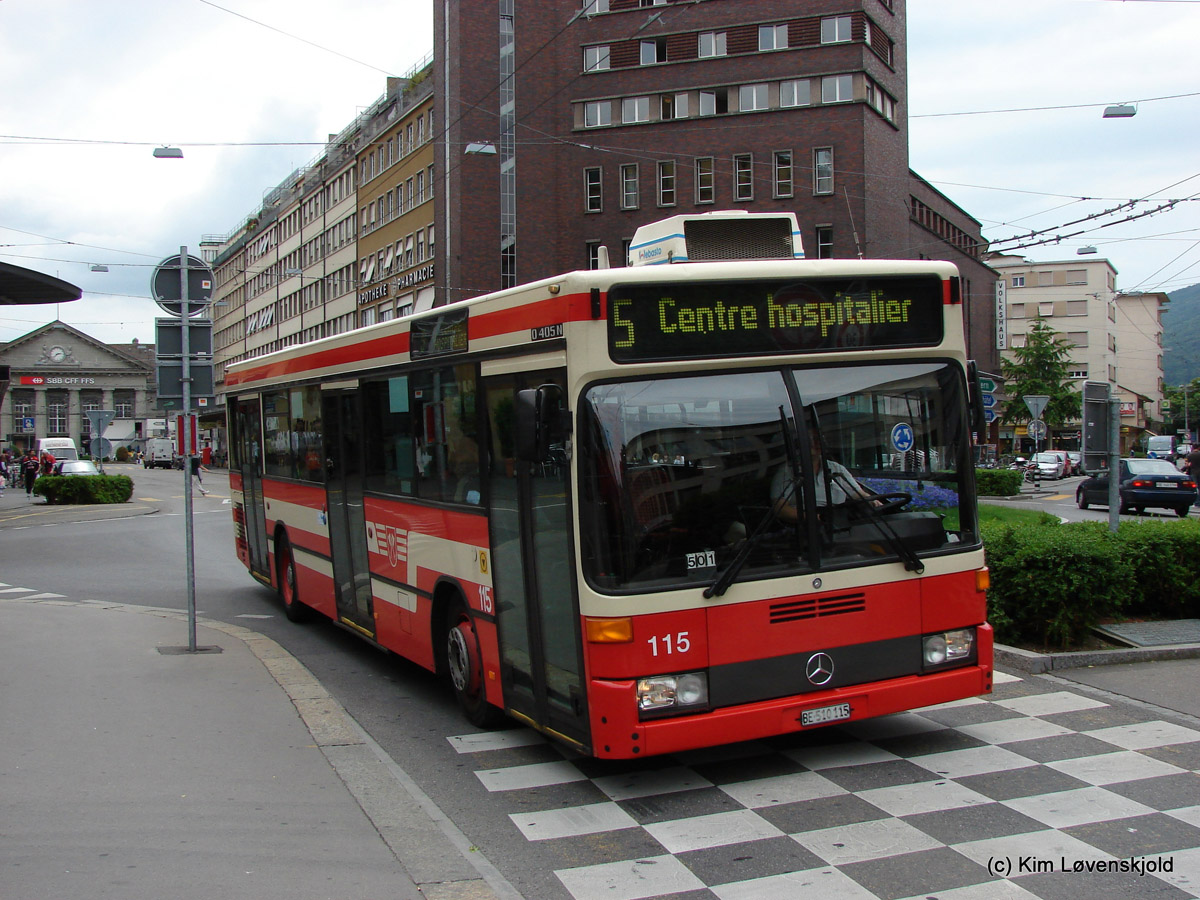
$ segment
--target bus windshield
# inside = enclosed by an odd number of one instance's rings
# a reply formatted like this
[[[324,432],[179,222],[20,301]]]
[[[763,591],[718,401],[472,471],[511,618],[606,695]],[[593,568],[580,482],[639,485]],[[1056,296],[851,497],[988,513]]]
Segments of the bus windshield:
[[[738,581],[901,560],[918,570],[921,555],[978,547],[978,539],[962,368],[940,361],[873,365],[855,364],[637,380],[595,385],[587,391],[581,414],[580,508],[583,570],[596,589],[615,592],[708,585],[734,562]]]

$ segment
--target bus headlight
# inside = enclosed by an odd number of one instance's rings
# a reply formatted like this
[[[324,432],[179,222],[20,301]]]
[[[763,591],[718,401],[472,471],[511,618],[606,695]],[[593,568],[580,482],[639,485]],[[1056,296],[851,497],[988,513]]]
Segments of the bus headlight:
[[[644,713],[660,713],[670,711],[689,711],[708,706],[708,691],[706,674],[702,672],[655,676],[639,679],[637,683],[637,697],[639,712]]]
[[[974,629],[961,629],[927,635],[923,639],[923,666],[929,668],[964,661],[971,657],[974,647]]]

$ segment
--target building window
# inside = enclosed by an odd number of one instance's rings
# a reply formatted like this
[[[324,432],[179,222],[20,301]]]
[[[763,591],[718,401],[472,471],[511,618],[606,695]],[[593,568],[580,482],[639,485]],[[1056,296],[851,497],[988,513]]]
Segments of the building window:
[[[715,203],[714,159],[710,157],[700,157],[695,160],[696,203],[701,204]]]
[[[833,258],[833,247],[832,226],[818,226],[816,229],[816,258],[821,259]]]
[[[759,84],[743,85],[739,87],[739,111],[759,111],[768,109],[768,86],[764,83]]]
[[[1067,332],[1067,341],[1077,348],[1086,349],[1089,345],[1089,333],[1086,331],[1081,331],[1077,332]]]
[[[788,47],[788,28],[786,24],[777,25],[760,25],[758,33],[758,51],[765,51],[785,49]]]
[[[1042,302],[1038,304],[1038,315],[1041,317],[1053,317],[1055,313],[1054,306],[1055,306],[1053,302]]]
[[[1080,270],[1066,270],[1066,285],[1085,285],[1088,283],[1087,272],[1084,268]]]
[[[1025,275],[1013,275],[1011,281],[1011,286],[1015,288],[1023,288],[1025,285]]]
[[[689,95],[685,92],[662,95],[661,99],[660,118],[665,121],[676,119],[684,119],[689,117]]]
[[[1008,307],[1008,318],[1013,319],[1020,319],[1025,317],[1025,303],[1010,303]]]
[[[774,171],[773,190],[775,198],[784,198],[793,196],[793,161],[792,150],[775,151],[773,169]]]
[[[622,100],[622,121],[625,124],[649,122],[649,96],[626,98]]]
[[[794,107],[811,105],[811,94],[810,81],[806,79],[795,79],[781,82],[779,92],[779,102],[781,107]]]
[[[816,148],[813,152],[813,194],[831,194],[834,190],[833,153],[832,148]]]
[[[588,72],[606,70],[610,69],[610,48],[606,45],[586,47],[584,47],[584,71]]]
[[[132,399],[122,399],[114,402],[114,410],[118,419],[131,419],[134,415],[134,407]]]
[[[594,101],[585,104],[585,127],[599,127],[611,125],[612,120],[611,101]]]
[[[825,17],[821,21],[821,44],[827,44],[847,42],[851,40],[852,31],[851,26],[852,20],[850,16]]]
[[[726,56],[726,32],[701,32],[698,37],[698,56],[703,58]]]
[[[590,212],[602,212],[603,208],[602,199],[602,190],[601,169],[597,167],[585,169],[585,211]]]
[[[658,206],[674,206],[676,202],[676,166],[673,160],[658,162],[657,167],[658,199]]]
[[[603,242],[597,241],[586,241],[587,257],[587,269],[592,270],[596,270],[599,268],[600,250]]]
[[[1049,286],[1053,285],[1053,271],[1041,271],[1037,273],[1037,285],[1040,287]]]
[[[1068,369],[1067,373],[1067,377],[1073,379],[1088,380],[1088,367],[1082,366],[1084,367]]]
[[[821,81],[822,93],[822,103],[830,103],[847,102],[853,99],[853,79],[851,75],[824,76]]]
[[[640,64],[644,66],[659,63],[667,62],[667,41],[663,38],[649,40],[644,40],[640,42]]]
[[[587,0],[584,7],[583,14],[588,16],[600,13],[604,13],[609,11],[609,0]]]
[[[637,209],[640,204],[639,179],[638,164],[623,164],[620,169],[622,186],[621,203],[623,209]]]
[[[873,80],[866,79],[867,103],[888,121],[895,122],[895,100],[878,86]]]
[[[728,96],[726,90],[716,91],[707,91],[701,90],[699,94],[700,105],[699,116],[709,116],[728,112]]]
[[[51,434],[64,434],[68,433],[67,419],[67,403],[62,401],[48,403],[48,432]]]
[[[733,157],[734,179],[734,200],[744,201],[753,200],[753,162],[751,154],[738,154]]]

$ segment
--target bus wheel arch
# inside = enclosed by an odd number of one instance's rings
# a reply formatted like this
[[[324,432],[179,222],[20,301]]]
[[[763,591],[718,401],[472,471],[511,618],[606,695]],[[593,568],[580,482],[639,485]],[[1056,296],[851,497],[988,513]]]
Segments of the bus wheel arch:
[[[276,588],[277,594],[284,608],[285,614],[289,621],[298,622],[306,621],[308,617],[308,609],[300,599],[295,570],[295,559],[286,530],[282,526],[277,529],[274,540]]]
[[[468,721],[479,727],[491,727],[503,720],[503,712],[487,701],[482,658],[482,651],[474,620],[461,592],[451,584],[441,584],[435,592],[434,599],[435,622],[441,623],[436,637],[442,649],[437,661],[438,672],[447,676],[458,703]]]

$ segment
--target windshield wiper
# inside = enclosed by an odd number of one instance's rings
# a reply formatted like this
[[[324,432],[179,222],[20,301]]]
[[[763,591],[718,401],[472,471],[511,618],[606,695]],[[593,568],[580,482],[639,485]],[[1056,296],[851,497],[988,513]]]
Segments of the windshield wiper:
[[[788,465],[792,475],[788,485],[778,499],[772,498],[766,513],[758,523],[728,565],[703,592],[702,596],[706,599],[723,596],[742,568],[776,514],[776,509],[788,502],[794,494],[799,474],[799,466],[784,407],[779,407],[781,425]]]

